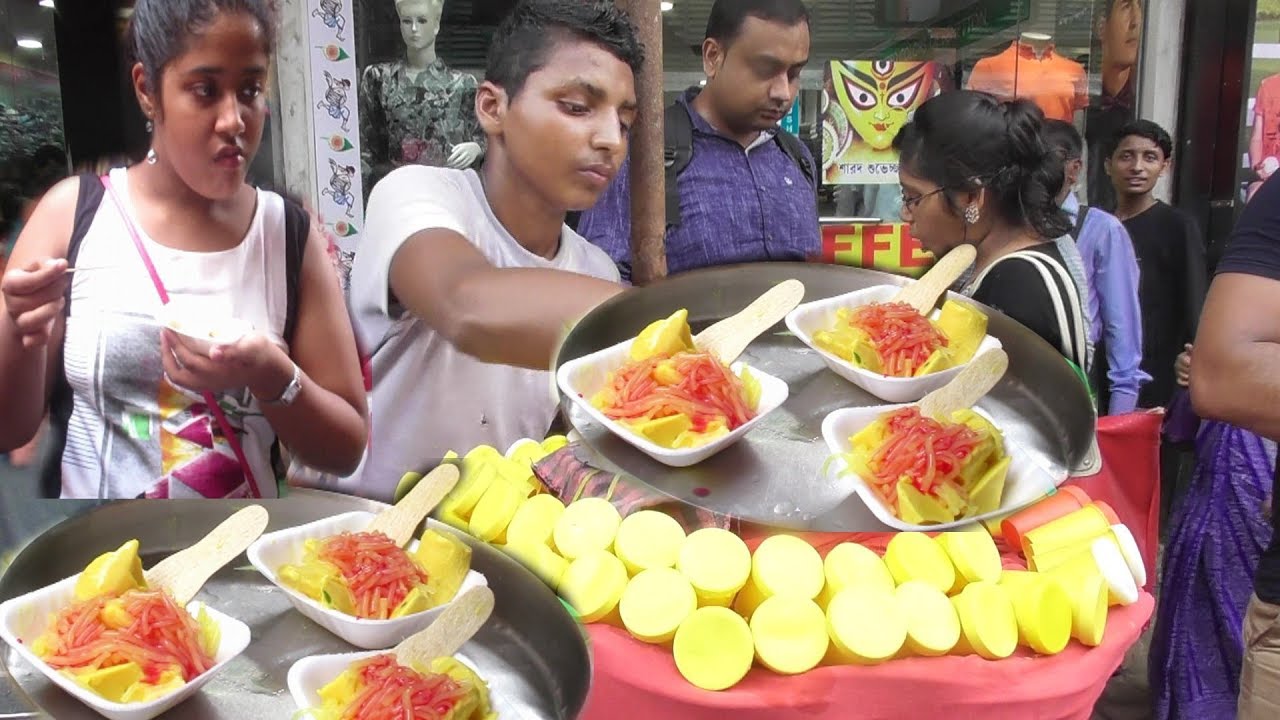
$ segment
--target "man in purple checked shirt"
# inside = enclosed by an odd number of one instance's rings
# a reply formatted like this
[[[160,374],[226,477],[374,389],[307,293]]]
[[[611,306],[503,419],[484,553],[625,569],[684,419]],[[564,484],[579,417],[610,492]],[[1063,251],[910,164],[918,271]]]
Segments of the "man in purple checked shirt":
[[[781,148],[779,121],[788,112],[800,89],[800,73],[810,58],[809,15],[801,0],[717,0],[712,8],[702,49],[706,88],[686,91],[676,102],[688,112],[693,128],[692,159],[678,177],[680,223],[669,227],[664,237],[669,275],[704,267],[756,261],[807,261],[821,254],[816,189],[797,162]],[[624,164],[614,181],[592,208],[581,215],[577,232],[612,256],[625,280],[630,280],[630,234],[629,162]],[[807,148],[802,149],[811,167],[816,166]]]
[[[1059,196],[1059,204],[1071,219],[1088,286],[1086,309],[1090,318],[1090,341],[1102,352],[1095,352],[1091,377],[1097,388],[1100,414],[1112,415],[1132,412],[1136,407],[1141,385],[1152,378],[1140,368],[1143,350],[1139,292],[1139,270],[1132,242],[1124,226],[1118,218],[1099,209],[1081,206],[1073,191],[1082,171],[1083,139],[1071,124],[1058,120],[1047,120],[1043,132],[1047,144],[1062,155],[1065,164],[1066,180]]]

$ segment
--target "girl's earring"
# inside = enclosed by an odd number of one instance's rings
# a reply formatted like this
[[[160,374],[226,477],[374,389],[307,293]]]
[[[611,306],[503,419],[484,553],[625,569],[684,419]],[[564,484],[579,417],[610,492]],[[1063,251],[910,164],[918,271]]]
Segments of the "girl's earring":
[[[964,218],[967,224],[971,225],[975,225],[980,218],[980,213],[976,204],[972,204],[967,206],[964,212]]]
[[[154,129],[153,123],[151,119],[148,119],[145,124],[145,129],[148,134],[152,133]]]

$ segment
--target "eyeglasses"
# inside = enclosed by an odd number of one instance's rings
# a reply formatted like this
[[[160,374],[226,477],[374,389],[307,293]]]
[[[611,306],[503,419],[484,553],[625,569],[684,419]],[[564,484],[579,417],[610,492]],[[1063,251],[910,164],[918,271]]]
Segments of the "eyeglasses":
[[[945,191],[946,187],[939,187],[933,191],[919,195],[913,196],[909,196],[904,192],[901,197],[901,200],[903,209],[913,212],[920,202],[927,198]]]

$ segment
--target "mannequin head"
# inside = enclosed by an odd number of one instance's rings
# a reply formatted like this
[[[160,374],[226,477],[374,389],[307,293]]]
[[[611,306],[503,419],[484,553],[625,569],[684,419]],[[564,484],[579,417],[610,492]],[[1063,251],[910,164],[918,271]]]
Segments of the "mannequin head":
[[[434,46],[440,26],[444,0],[397,0],[396,8],[400,21],[400,27],[402,38],[408,51],[413,52],[421,52]]]

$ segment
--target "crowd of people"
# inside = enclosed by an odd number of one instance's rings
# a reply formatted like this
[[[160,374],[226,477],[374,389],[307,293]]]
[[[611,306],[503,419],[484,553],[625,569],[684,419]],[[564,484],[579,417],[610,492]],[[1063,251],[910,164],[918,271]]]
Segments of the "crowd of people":
[[[262,139],[268,71],[277,28],[268,0],[138,0],[131,22],[133,88],[151,132],[150,152],[140,163],[65,177],[32,169],[0,284],[0,450],[26,447],[46,421],[52,441],[49,490],[60,497],[271,497],[291,481],[389,501],[404,471],[430,469],[447,451],[543,436],[557,413],[549,365],[563,330],[600,303],[628,289],[630,220],[627,140],[637,112],[635,74],[647,59],[629,19],[610,2],[523,0],[497,29],[474,106],[489,149],[479,170],[408,166],[392,171],[371,190],[364,236],[344,299],[321,230],[295,200],[249,186],[245,175]],[[1049,119],[1030,101],[955,89],[926,101],[897,137],[903,221],[936,258],[964,243],[977,247],[977,263],[955,289],[1015,319],[1062,354],[1094,396],[1100,416],[1163,407],[1168,413],[1161,483],[1166,552],[1151,676],[1158,714],[1164,718],[1273,717],[1280,703],[1280,557],[1269,506],[1280,427],[1280,179],[1262,183],[1241,220],[1210,289],[1203,238],[1193,219],[1154,195],[1175,154],[1168,132],[1145,119],[1119,127],[1103,155],[1116,206],[1086,207],[1077,198],[1086,146],[1075,126]],[[680,219],[666,234],[667,266],[674,273],[730,263],[814,259],[821,249],[812,157],[777,125],[796,98],[810,51],[810,17],[800,0],[715,1],[702,48],[706,84],[676,100],[692,126],[692,157],[676,179]],[[190,338],[150,321],[165,304],[250,319],[258,331],[204,353]],[[1189,484],[1176,482],[1187,447],[1195,458]]]

